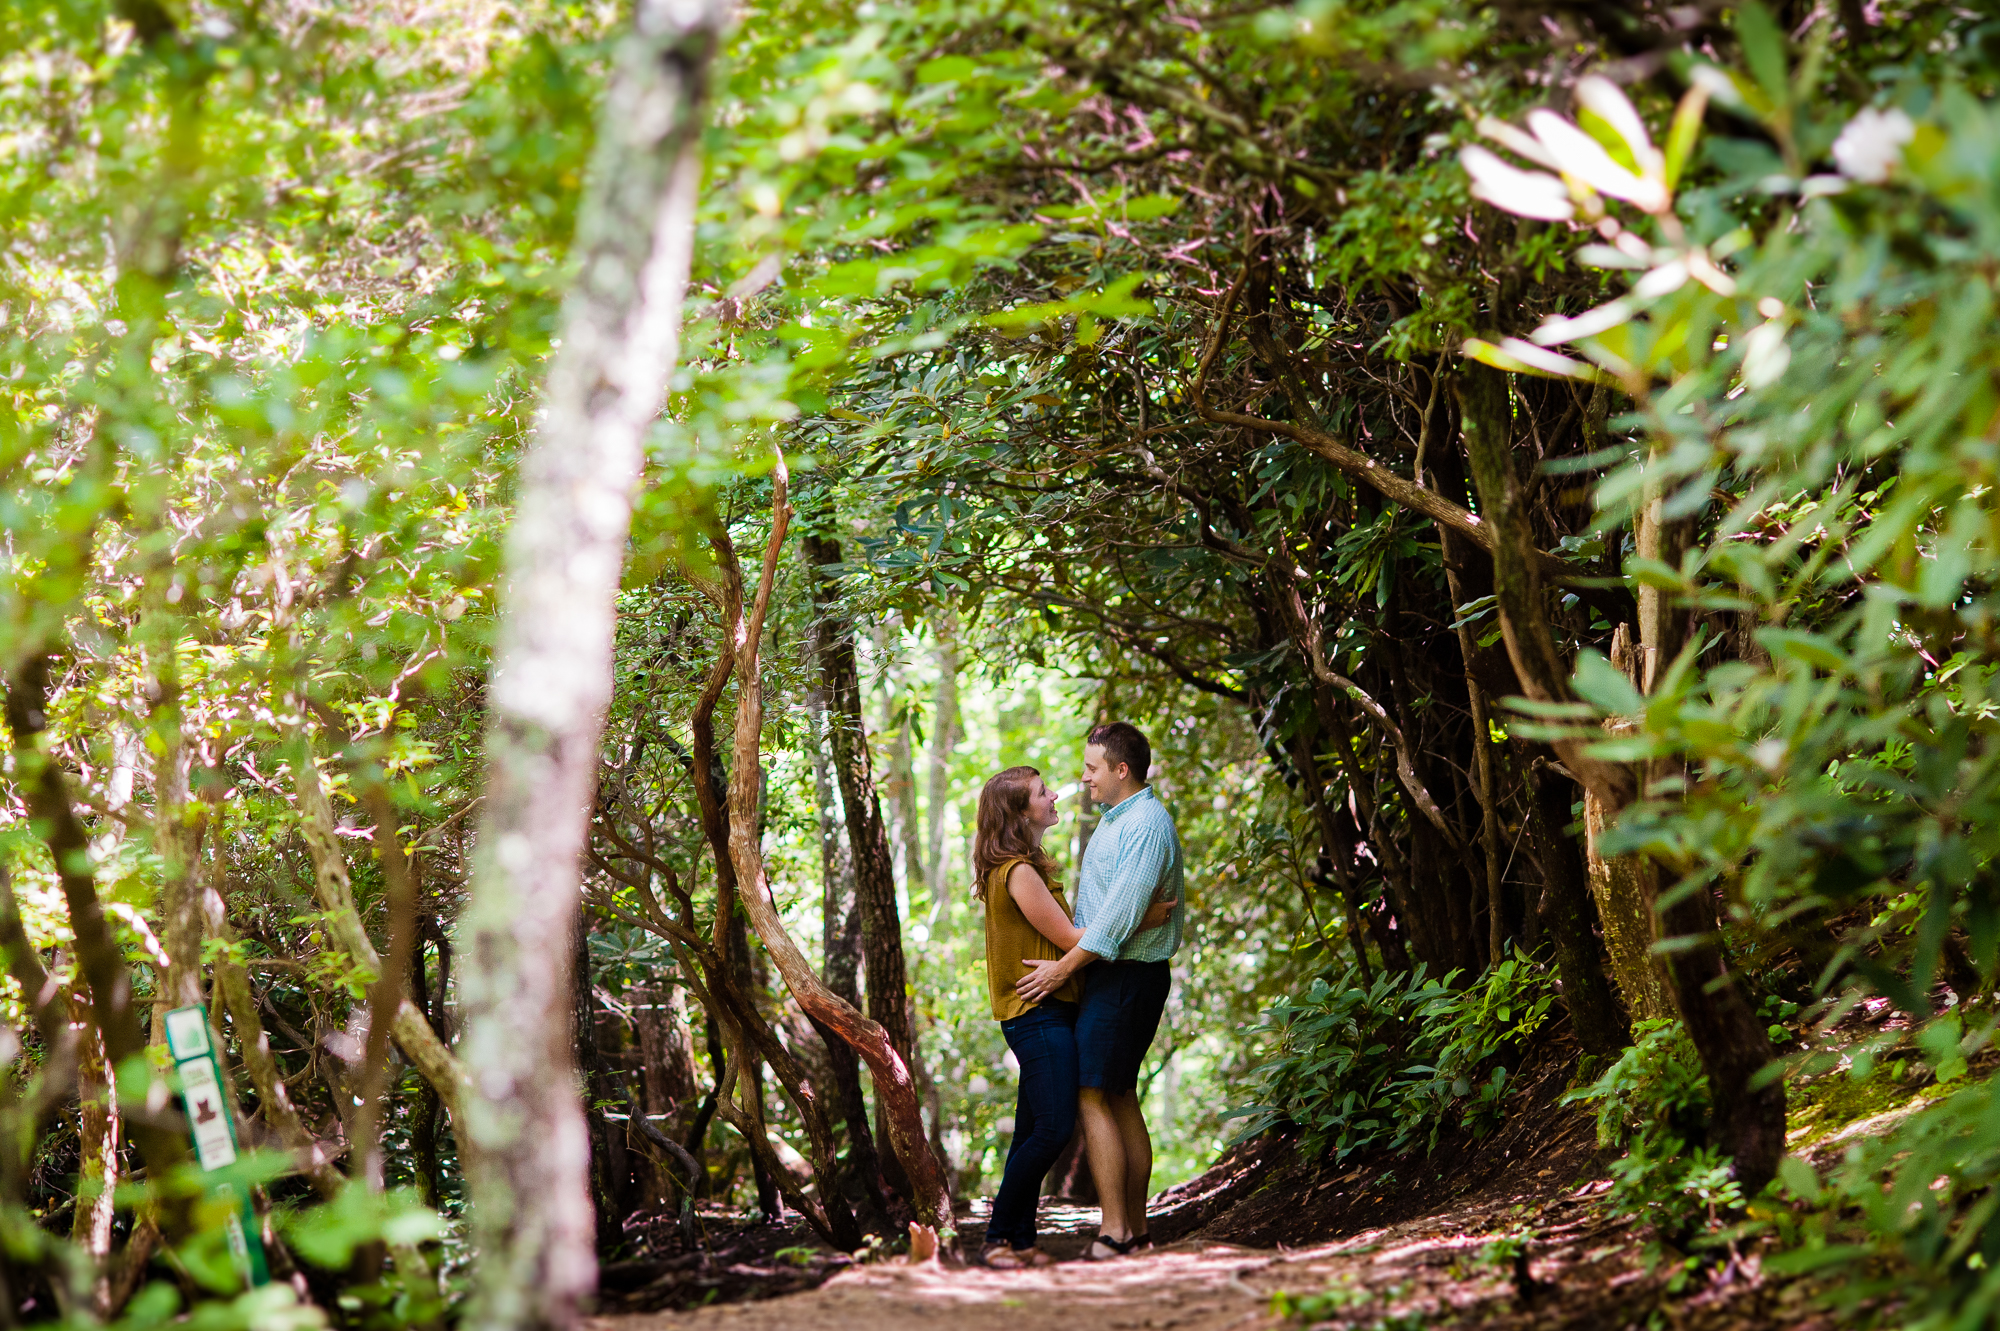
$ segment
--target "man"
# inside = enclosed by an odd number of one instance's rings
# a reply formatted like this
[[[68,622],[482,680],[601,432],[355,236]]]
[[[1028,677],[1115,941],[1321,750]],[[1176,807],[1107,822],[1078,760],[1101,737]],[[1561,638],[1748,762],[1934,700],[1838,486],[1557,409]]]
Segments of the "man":
[[[1153,1149],[1137,1091],[1138,1073],[1157,1030],[1170,986],[1170,960],[1180,943],[1184,919],[1182,851],[1174,821],[1147,783],[1152,758],[1147,738],[1131,724],[1118,722],[1095,727],[1086,738],[1083,783],[1093,800],[1106,809],[1086,849],[1079,872],[1074,922],[1085,934],[1058,962],[1027,961],[1033,969],[1016,986],[1025,998],[1038,1002],[1083,969],[1083,992],[1075,1026],[1080,1088],[1079,1111],[1102,1210],[1100,1230],[1085,1257],[1104,1261],[1150,1244],[1147,1208]],[[1168,923],[1140,932],[1140,920],[1155,899],[1174,901]]]

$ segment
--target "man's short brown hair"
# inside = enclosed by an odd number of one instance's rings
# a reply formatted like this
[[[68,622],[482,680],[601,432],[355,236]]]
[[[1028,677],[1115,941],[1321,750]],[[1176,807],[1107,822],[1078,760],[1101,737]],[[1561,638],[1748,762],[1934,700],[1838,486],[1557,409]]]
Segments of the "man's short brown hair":
[[[1148,780],[1151,764],[1151,749],[1147,738],[1133,725],[1123,722],[1114,722],[1095,726],[1088,734],[1086,743],[1103,747],[1108,765],[1114,769],[1121,763],[1129,767],[1131,779],[1142,783]]]

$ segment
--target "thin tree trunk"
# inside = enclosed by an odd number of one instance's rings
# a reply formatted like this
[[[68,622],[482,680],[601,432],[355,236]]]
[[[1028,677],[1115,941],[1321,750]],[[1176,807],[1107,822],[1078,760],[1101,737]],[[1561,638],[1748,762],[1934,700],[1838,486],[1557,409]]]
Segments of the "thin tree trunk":
[[[15,777],[37,835],[43,840],[57,871],[72,930],[78,971],[89,989],[93,1019],[102,1037],[105,1065],[111,1073],[143,1067],[146,1040],[123,951],[113,935],[96,890],[87,835],[71,801],[68,784],[54,758],[42,747],[50,688],[47,657],[36,656],[24,661],[7,683],[4,710],[14,749]],[[157,1119],[135,1118],[126,1127],[152,1175],[163,1176],[184,1159],[189,1151],[183,1137]],[[162,1228],[177,1238],[187,1226],[186,1201],[168,1196],[163,1205]],[[142,1100],[142,1088],[131,1085],[126,1094]]]
[[[624,1132],[608,1118],[599,1105],[613,1098],[612,1078],[602,1059],[596,1028],[597,1005],[592,990],[587,918],[580,912],[574,927],[573,1029],[584,1092],[584,1111],[589,1138],[590,1172],[598,1247],[610,1250],[623,1235],[623,1220],[630,1210],[631,1161]]]
[[[914,912],[920,891],[928,882],[921,842],[920,821],[917,807],[913,728],[907,715],[898,720],[895,714],[896,693],[894,686],[888,686],[883,697],[883,728],[895,732],[891,750],[888,779],[884,784],[883,794],[890,808],[892,839],[900,863],[903,903]],[[886,635],[879,635],[877,644],[886,646]]]
[[[580,905],[580,870],[611,683],[615,603],[646,432],[660,411],[678,354],[681,309],[691,261],[708,72],[730,11],[718,0],[642,0],[616,57],[574,249],[577,281],[566,302],[539,426],[522,465],[515,519],[508,535],[488,707],[486,795],[463,928],[471,956],[461,975],[465,1051],[480,1109],[459,1125],[480,1268],[467,1324],[481,1328],[570,1327],[596,1284],[588,1151],[571,1042],[569,930]]]
[[[190,800],[191,756],[181,736],[177,708],[169,708],[168,743],[155,762],[154,801],[155,850],[162,860],[162,886],[160,894],[160,940],[169,962],[154,1001],[154,1029],[156,1041],[164,1040],[164,1013],[172,1008],[204,1004],[207,998],[202,978],[201,955],[204,929],[197,870],[207,811]]]
[[[681,1006],[682,989],[677,986],[642,987],[632,992],[632,1023],[641,1056],[639,1091],[632,1113],[645,1116],[641,1129],[646,1140],[657,1146],[664,1140],[672,1142],[672,1159],[649,1164],[652,1197],[669,1202],[677,1190],[692,1186],[694,1164],[689,1157],[678,1177],[672,1163],[686,1158],[676,1138],[685,1128],[699,1095],[695,1077],[692,1047]]]
[[[1606,978],[1606,951],[1592,930],[1598,914],[1593,905],[1586,864],[1575,840],[1567,834],[1574,784],[1542,761],[1531,767],[1528,807],[1536,857],[1544,880],[1542,911],[1554,941],[1557,969],[1577,1040],[1585,1053],[1607,1058],[1629,1044],[1629,1030]]]
[[[418,1189],[424,1204],[435,1210],[443,1207],[440,1119],[444,1104],[435,1087],[426,1078],[420,1085],[412,1111],[411,1144]],[[428,1014],[434,1029],[444,1038],[444,996],[449,974],[449,939],[438,926],[435,916],[426,915],[420,925],[410,974],[414,1001],[419,1010]],[[440,970],[434,987],[429,979],[422,944],[427,936],[437,943]]]
[[[360,1154],[360,1173],[372,1190],[379,1191],[385,1186],[381,1136],[393,1087],[390,1072],[389,1044],[397,1016],[406,1004],[422,1019],[406,995],[409,985],[410,960],[415,941],[417,889],[411,863],[402,846],[395,807],[385,784],[372,773],[358,775],[363,804],[373,822],[373,842],[385,886],[389,954],[369,992],[370,1021],[360,1079],[361,1106],[356,1116],[355,1150]]]
[[[774,476],[773,528],[753,606],[745,619],[740,606],[734,631],[738,693],[731,793],[731,853],[736,865],[739,897],[752,924],[801,1008],[850,1043],[869,1064],[879,1102],[885,1107],[891,1145],[909,1178],[916,1215],[932,1238],[956,1246],[946,1171],[925,1140],[919,1087],[883,1025],[863,1017],[824,985],[786,931],[770,892],[762,850],[754,830],[756,783],[750,778],[760,770],[763,709],[760,664],[760,640],[788,518],[785,471],[781,460]],[[913,1231],[913,1252],[919,1250],[920,1235]]]
[[[858,982],[862,963],[861,915],[856,891],[852,856],[843,835],[841,811],[825,745],[829,725],[823,684],[810,691],[811,744],[822,863],[822,978],[830,991],[858,1010],[861,1004]],[[887,1206],[879,1157],[860,1076],[859,1055],[828,1026],[813,1022],[827,1049],[838,1109],[848,1135],[847,1171],[861,1186],[864,1225],[878,1231],[885,1227]],[[819,656],[831,648],[833,624],[822,616],[813,627],[814,652]]]
[[[302,1120],[290,1098],[283,1072],[270,1048],[247,973],[224,955],[215,962],[215,991],[228,1013],[236,1036],[244,1067],[258,1096],[259,1111],[269,1128],[289,1149],[317,1193],[328,1200],[338,1193],[344,1181],[328,1154]],[[215,937],[226,943],[232,941],[219,911],[210,913]]]
[[[733,1029],[742,1045],[744,1056],[735,1061],[744,1090],[740,1102],[746,1111],[744,1118],[730,1117],[730,1122],[748,1135],[753,1131],[756,1139],[750,1143],[754,1185],[761,1216],[774,1223],[783,1219],[782,1176],[788,1173],[778,1162],[775,1150],[769,1147],[765,1121],[765,1091],[763,1051],[753,1048],[747,1019],[725,1023],[725,1033]],[[728,900],[725,961],[735,991],[746,996],[770,992],[768,986],[756,972],[749,945],[747,925],[742,912]],[[826,1151],[829,1177],[836,1175],[834,1151]],[[726,1113],[732,1105],[726,1097],[721,1107]]]
[[[359,968],[377,979],[384,974],[384,964],[363,926],[353,898],[350,875],[334,831],[334,821],[306,734],[295,733],[294,784],[300,811],[300,833],[314,867],[313,891],[334,944],[348,951]],[[468,1068],[444,1043],[424,1013],[406,994],[396,1007],[389,1034],[420,1074],[437,1090],[456,1127],[463,1124],[470,1092]],[[458,1139],[462,1158],[473,1154],[475,1147],[462,1132]]]
[[[956,612],[948,609],[938,625],[936,659],[938,678],[934,696],[927,775],[926,822],[927,864],[932,901],[931,915],[934,922],[941,919],[949,897],[949,867],[945,854],[946,823],[950,800],[950,764],[962,732],[958,684],[960,661]]]
[[[1498,811],[1498,784],[1496,779],[1494,745],[1491,738],[1486,697],[1479,684],[1468,675],[1467,680],[1473,734],[1475,793],[1481,812],[1481,842],[1483,850],[1484,886],[1488,925],[1487,951],[1489,964],[1496,965],[1502,960],[1507,939],[1503,887],[1502,844]],[[1460,628],[1461,635],[1469,636],[1469,630]]]
[[[103,1043],[86,996],[71,994],[70,1013],[81,1051],[78,1070],[79,1108],[79,1171],[70,1238],[94,1266],[90,1298],[94,1315],[105,1317],[110,1294],[110,1260],[114,1245],[115,1191],[121,1182],[121,1120],[114,1110],[114,1093],[105,1058]]]
[[[1589,891],[1602,926],[1609,970],[1625,1008],[1635,1022],[1676,1016],[1670,976],[1664,959],[1654,951],[1659,939],[1655,910],[1658,871],[1650,861],[1637,854],[1608,856],[1600,849],[1603,836],[1617,815],[1595,791],[1584,791],[1585,851]]]
[[[667,1125],[677,1132],[685,1127],[698,1096],[692,1045],[682,1005],[682,990],[678,985],[635,989],[633,1023],[641,1053],[642,1105],[650,1117],[666,1116],[674,1120]]]
[[[843,562],[838,542],[807,532],[801,546],[813,570],[816,614],[833,626],[822,644],[819,665],[826,689],[831,751],[845,815],[855,874],[866,976],[867,1015],[884,1030],[904,1067],[914,1069],[912,1029],[892,855],[873,778],[865,731],[853,625],[843,614],[829,569]],[[891,1186],[906,1192],[911,1181],[903,1177],[898,1153],[881,1159]],[[886,1111],[877,1085],[877,1108],[886,1128]]]

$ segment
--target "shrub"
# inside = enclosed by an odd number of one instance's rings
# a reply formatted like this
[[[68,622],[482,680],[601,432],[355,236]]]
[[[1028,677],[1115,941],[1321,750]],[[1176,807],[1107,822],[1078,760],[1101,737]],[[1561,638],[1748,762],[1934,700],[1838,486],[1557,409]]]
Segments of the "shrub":
[[[1856,1140],[1822,1182],[1805,1160],[1786,1158],[1779,1173],[1783,1188],[1811,1208],[1799,1224],[1792,1249],[1766,1260],[1767,1270],[1786,1275],[1839,1265],[1845,1276],[1835,1289],[1836,1298],[1851,1305],[1888,1298],[1901,1325],[1911,1328],[1984,1327],[2000,1324],[2000,1125],[2000,1086],[1988,1079],[1949,1092],[1911,1112],[1883,1134]],[[1931,1021],[1917,1039],[1927,1059],[1942,1077],[1964,1064],[1956,1013]],[[1882,1273],[1878,1280],[1854,1275],[1869,1271]]]
[[[1257,1031],[1270,1039],[1274,1054],[1249,1074],[1256,1101],[1230,1113],[1250,1119],[1238,1137],[1247,1137],[1288,1122],[1302,1130],[1301,1149],[1311,1155],[1331,1150],[1337,1160],[1364,1149],[1434,1148],[1442,1132],[1455,1125],[1481,1135],[1500,1120],[1509,1071],[1501,1057],[1546,1023],[1556,993],[1548,966],[1518,952],[1462,989],[1452,988],[1457,971],[1434,981],[1421,965],[1406,976],[1382,975],[1364,989],[1352,970],[1315,979],[1303,997],[1272,1006]]]
[[[1635,1028],[1635,1043],[1590,1086],[1566,1094],[1562,1102],[1596,1104],[1599,1147],[1621,1149],[1626,1153],[1609,1166],[1614,1183],[1609,1199],[1615,1212],[1648,1218],[1663,1238],[1680,1246],[1741,1207],[1744,1199],[1730,1171],[1731,1161],[1709,1143],[1712,1104],[1708,1080],[1690,1038],[1677,1019],[1642,1021]]]

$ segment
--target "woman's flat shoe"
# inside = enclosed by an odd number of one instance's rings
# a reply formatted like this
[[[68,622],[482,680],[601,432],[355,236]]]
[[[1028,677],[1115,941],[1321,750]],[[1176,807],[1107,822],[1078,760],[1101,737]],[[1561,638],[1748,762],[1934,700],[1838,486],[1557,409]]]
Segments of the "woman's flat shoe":
[[[1087,1261],[1099,1262],[1112,1260],[1130,1254],[1138,1245],[1138,1239],[1120,1241],[1099,1233],[1093,1239],[1084,1256]],[[1106,1252],[1102,1255],[1098,1254],[1100,1246]]]

